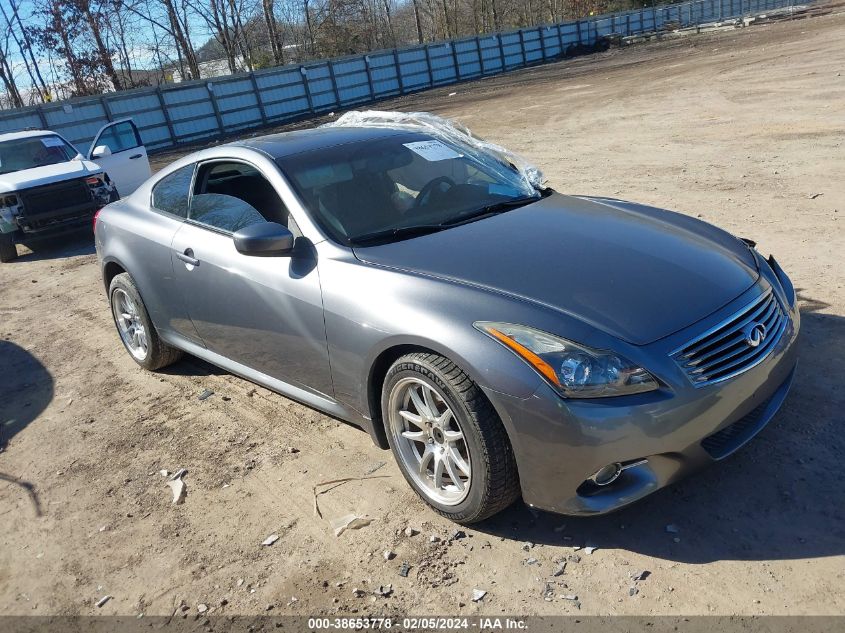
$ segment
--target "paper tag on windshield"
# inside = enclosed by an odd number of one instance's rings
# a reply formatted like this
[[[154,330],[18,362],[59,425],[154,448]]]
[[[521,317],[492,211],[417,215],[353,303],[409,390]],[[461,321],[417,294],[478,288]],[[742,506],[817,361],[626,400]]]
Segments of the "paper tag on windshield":
[[[59,138],[54,136],[42,137],[41,140],[42,144],[46,147],[64,147],[64,142]]]
[[[434,140],[430,141],[421,141],[402,144],[407,148],[424,158],[425,160],[433,162],[442,160],[460,158],[462,155],[456,152],[439,141]]]

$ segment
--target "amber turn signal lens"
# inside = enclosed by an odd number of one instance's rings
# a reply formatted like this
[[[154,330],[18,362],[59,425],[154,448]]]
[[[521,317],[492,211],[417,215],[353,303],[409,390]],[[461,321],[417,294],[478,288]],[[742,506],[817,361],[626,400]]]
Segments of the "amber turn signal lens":
[[[510,337],[496,329],[488,326],[486,329],[488,333],[492,335],[525,359],[539,372],[554,384],[560,386],[560,381],[554,369],[540,357],[533,352]]]

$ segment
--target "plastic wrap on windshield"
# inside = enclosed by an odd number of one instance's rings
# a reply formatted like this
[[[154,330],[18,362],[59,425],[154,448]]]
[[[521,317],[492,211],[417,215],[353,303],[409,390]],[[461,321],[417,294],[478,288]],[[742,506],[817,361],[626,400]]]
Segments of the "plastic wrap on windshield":
[[[516,154],[499,145],[482,139],[476,136],[464,125],[439,116],[424,112],[371,111],[351,111],[344,114],[335,121],[325,125],[325,127],[373,127],[407,129],[425,133],[458,146],[471,155],[483,154],[494,157],[500,162],[515,169],[530,187],[542,189],[545,185],[545,178],[540,169]]]

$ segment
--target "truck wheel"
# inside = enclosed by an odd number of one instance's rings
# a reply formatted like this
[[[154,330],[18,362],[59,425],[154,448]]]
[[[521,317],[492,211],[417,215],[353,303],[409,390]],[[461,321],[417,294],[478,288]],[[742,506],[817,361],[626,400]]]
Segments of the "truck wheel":
[[[519,479],[514,455],[502,422],[480,388],[458,367],[448,359],[433,353],[420,352],[406,355],[397,360],[387,373],[383,387],[382,414],[391,448],[404,477],[421,498],[437,512],[455,522],[466,524],[480,521],[508,507],[520,496]]]
[[[0,234],[0,262],[7,263],[17,258],[17,253],[16,246],[10,235],[4,234]]]
[[[182,351],[172,347],[162,341],[150,319],[140,295],[129,273],[122,273],[114,276],[109,289],[109,298],[115,323],[122,342],[134,361],[145,369],[153,371],[172,364],[181,358]]]

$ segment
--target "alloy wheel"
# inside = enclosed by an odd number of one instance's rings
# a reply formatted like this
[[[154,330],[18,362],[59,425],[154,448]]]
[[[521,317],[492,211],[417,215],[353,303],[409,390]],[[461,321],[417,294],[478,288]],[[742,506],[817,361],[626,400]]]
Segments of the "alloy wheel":
[[[123,289],[117,288],[112,295],[112,309],[119,334],[125,345],[132,355],[139,360],[144,360],[148,353],[148,343],[146,330],[137,306],[131,298]]]
[[[451,408],[437,388],[420,378],[407,377],[398,381],[392,388],[389,398],[389,424],[396,451],[408,473],[425,495],[435,502],[445,505],[456,505],[462,502],[468,494],[472,478],[470,457],[467,443],[459,422]]]

